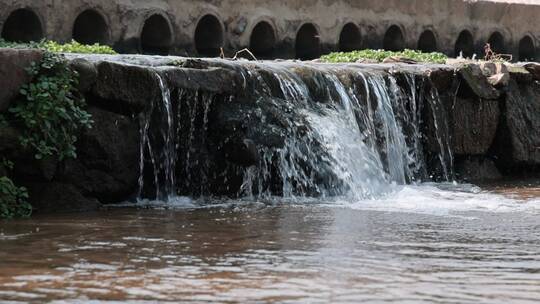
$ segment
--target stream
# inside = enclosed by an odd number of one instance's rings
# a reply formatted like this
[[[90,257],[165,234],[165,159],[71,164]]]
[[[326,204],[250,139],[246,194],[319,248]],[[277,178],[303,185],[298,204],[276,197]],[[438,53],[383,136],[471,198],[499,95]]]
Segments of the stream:
[[[179,197],[166,202],[150,201],[122,205],[102,212],[79,214],[38,215],[28,220],[0,222],[0,301],[8,303],[144,303],[167,302],[264,303],[351,303],[374,302],[429,303],[536,303],[540,295],[540,181],[528,181],[520,184],[499,184],[480,187],[447,183],[397,186],[388,194],[376,200],[351,201],[270,198],[266,200],[195,200]]]

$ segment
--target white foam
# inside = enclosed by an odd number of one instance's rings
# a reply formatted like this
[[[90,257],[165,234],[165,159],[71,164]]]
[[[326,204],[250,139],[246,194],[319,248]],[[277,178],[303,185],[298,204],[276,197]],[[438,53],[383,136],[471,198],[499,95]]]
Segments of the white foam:
[[[167,201],[157,200],[141,199],[134,203],[132,202],[126,202],[118,204],[112,205],[112,207],[135,207],[144,208],[146,207],[151,208],[174,209],[192,209],[201,207],[197,200],[184,196],[170,196]]]
[[[168,201],[148,200],[141,200],[136,203],[127,202],[116,206],[121,207],[135,207],[159,209],[172,209],[176,210],[193,209],[242,207],[248,208],[259,208],[269,205],[283,204],[301,206],[321,205],[327,207],[349,208],[357,210],[368,210],[390,212],[400,212],[446,216],[466,212],[525,212],[535,214],[540,214],[540,198],[521,199],[515,196],[507,196],[483,190],[476,186],[469,184],[447,183],[425,183],[410,185],[398,185],[394,183],[386,184],[384,191],[380,191],[377,198],[372,197],[363,199],[353,194],[341,197],[314,198],[310,197],[295,197],[291,198],[277,197],[270,197],[263,199],[251,198],[233,199],[203,198],[195,199],[183,196],[170,197]]]
[[[525,199],[511,198],[490,192],[484,191],[477,187],[472,185],[445,183],[439,184],[428,183],[424,184],[399,186],[395,184],[393,191],[379,199],[369,200],[352,201],[341,200],[331,205],[361,210],[371,210],[395,212],[404,212],[437,215],[449,215],[464,212],[521,212],[540,213],[540,199]]]

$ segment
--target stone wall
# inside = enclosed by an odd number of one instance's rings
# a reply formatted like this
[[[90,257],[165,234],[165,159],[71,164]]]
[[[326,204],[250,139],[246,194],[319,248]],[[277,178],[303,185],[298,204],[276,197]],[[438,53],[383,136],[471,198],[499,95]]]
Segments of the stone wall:
[[[0,0],[0,27],[4,38],[12,40],[30,40],[44,37],[61,41],[67,41],[73,38],[83,42],[99,42],[112,45],[122,53],[141,52],[145,53],[208,56],[219,56],[221,46],[229,56],[248,46],[259,58],[295,58],[310,59],[322,53],[334,50],[346,50],[362,48],[412,49],[437,50],[452,56],[461,53],[470,56],[474,53],[483,54],[483,45],[490,40],[496,52],[512,54],[516,59],[529,60],[536,59],[539,53],[536,49],[540,36],[537,27],[540,5],[510,1],[422,0],[348,0],[336,1],[324,0],[314,1],[212,0],[196,1],[174,0]]]
[[[166,186],[182,195],[201,195],[234,196],[239,194],[246,168],[257,164],[262,157],[259,152],[281,147],[293,120],[301,133],[309,130],[301,112],[301,106],[291,107],[283,97],[281,84],[273,73],[285,69],[301,78],[306,88],[306,97],[318,103],[332,102],[332,91],[320,88],[322,74],[334,69],[339,70],[339,79],[362,94],[360,73],[378,74],[383,79],[393,77],[400,91],[409,92],[411,78],[426,86],[421,92],[432,92],[430,88],[435,87],[438,93],[432,96],[441,102],[430,104],[422,112],[422,131],[428,171],[437,175],[441,145],[439,136],[444,133],[454,155],[454,163],[458,179],[471,181],[540,174],[540,64],[533,63],[508,65],[476,62],[456,62],[451,65],[363,64],[334,65],[315,63],[278,62],[270,64],[245,61],[128,55],[68,55],[69,64],[80,74],[79,91],[84,95],[95,123],[92,129],[82,132],[77,143],[78,158],[59,162],[53,159],[36,160],[32,152],[21,148],[16,127],[0,127],[0,157],[13,161],[16,165],[10,174],[17,184],[29,188],[33,205],[39,210],[53,211],[88,210],[107,204],[134,199],[140,195],[149,198],[160,198],[160,188]],[[18,93],[21,85],[30,81],[23,70],[41,57],[40,51],[5,49],[0,51],[0,86],[5,90],[0,96],[0,114],[22,97]],[[169,181],[167,168],[175,170],[177,179]],[[265,96],[254,84],[265,83]],[[170,150],[166,138],[174,138]],[[0,163],[0,175],[7,173]],[[316,150],[314,155],[323,155],[323,150]]]

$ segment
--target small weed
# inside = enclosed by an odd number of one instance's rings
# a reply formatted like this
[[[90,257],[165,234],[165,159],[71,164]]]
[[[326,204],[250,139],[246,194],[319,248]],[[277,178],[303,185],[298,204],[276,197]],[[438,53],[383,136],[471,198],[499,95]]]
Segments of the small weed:
[[[373,60],[377,62],[381,62],[390,57],[401,57],[414,60],[414,61],[428,63],[436,63],[440,64],[445,63],[448,58],[446,55],[437,52],[425,53],[418,51],[406,49],[406,50],[400,52],[396,52],[381,50],[373,50],[367,49],[365,50],[347,52],[335,52],[321,57],[321,61],[330,63],[351,62],[355,62],[362,59],[369,60]]]

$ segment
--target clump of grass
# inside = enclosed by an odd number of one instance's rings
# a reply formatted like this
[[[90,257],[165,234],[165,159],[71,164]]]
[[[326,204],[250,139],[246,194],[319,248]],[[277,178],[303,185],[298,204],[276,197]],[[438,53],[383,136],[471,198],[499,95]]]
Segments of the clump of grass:
[[[97,44],[88,45],[82,44],[73,40],[71,42],[63,44],[54,41],[48,40],[44,40],[37,42],[22,43],[14,42],[10,42],[0,39],[0,48],[31,48],[42,49],[54,53],[71,53],[94,54],[117,54],[110,46]]]
[[[7,41],[1,38],[0,39],[0,48],[13,48],[17,49],[26,48],[42,48],[43,41],[41,42],[30,42],[26,43],[16,42]]]
[[[353,51],[349,52],[335,52],[322,56],[321,61],[330,63],[351,62],[356,62],[361,59],[368,60],[372,60],[377,62],[381,62],[390,57],[400,57],[414,60],[414,61],[426,63],[434,63],[441,64],[445,63],[448,58],[446,55],[436,52],[428,53],[424,53],[420,51],[406,49],[406,50],[398,52],[379,50],[366,49],[366,50]]]
[[[110,46],[97,44],[87,45],[79,43],[73,40],[69,43],[61,44],[51,40],[44,42],[44,47],[47,51],[51,52],[60,53],[72,53],[95,54],[117,54]]]

